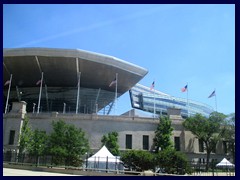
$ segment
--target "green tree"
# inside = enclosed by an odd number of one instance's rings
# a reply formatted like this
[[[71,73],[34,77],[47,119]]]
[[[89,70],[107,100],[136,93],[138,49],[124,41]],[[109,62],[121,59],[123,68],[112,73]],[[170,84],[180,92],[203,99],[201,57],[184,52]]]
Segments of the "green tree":
[[[171,125],[171,121],[169,117],[170,116],[161,116],[159,120],[159,123],[157,128],[155,132],[155,136],[153,140],[153,141],[155,145],[155,151],[157,154],[159,150],[163,150],[167,148],[172,147],[173,149],[173,144],[171,140],[171,137],[173,129]]]
[[[227,116],[229,117],[227,117],[223,127],[222,136],[224,141],[227,142],[227,152],[228,150],[231,154],[233,159],[233,163],[235,164],[235,113],[232,113]]]
[[[191,169],[188,162],[186,155],[182,153],[177,151],[174,149],[170,147],[171,148],[167,148],[157,154],[156,155],[155,162],[156,166],[163,168],[166,173],[173,174],[180,174],[191,173]]]
[[[118,133],[116,132],[111,132],[106,135],[103,135],[102,140],[101,138],[102,146],[105,145],[108,149],[113,155],[118,156],[120,154],[118,142]]]
[[[65,163],[65,165],[70,166],[77,166],[81,165],[83,161],[82,159],[82,155],[84,155],[89,149],[89,144],[84,132],[79,128],[78,130],[75,126],[66,124],[64,121],[61,120],[56,122],[53,121],[52,126],[53,124],[53,131],[50,135],[49,140],[49,152],[53,157],[53,163],[57,165]]]
[[[26,150],[28,146],[32,132],[31,128],[29,124],[29,120],[27,116],[25,116],[21,129],[20,135],[19,138],[19,149],[18,160],[21,161],[23,160],[24,156],[23,154]]]
[[[77,166],[81,165],[83,161],[82,159],[82,155],[89,151],[89,145],[88,140],[85,136],[85,133],[79,127],[79,129],[77,128],[73,125],[67,125],[66,138],[66,149],[67,153],[66,160],[66,164],[70,166]]]
[[[40,156],[44,155],[44,154],[46,150],[48,137],[45,131],[41,131],[37,129],[35,130],[34,130],[30,138],[29,144],[27,149],[30,155],[35,157],[36,159],[36,166],[38,165],[39,157]]]
[[[121,156],[121,161],[125,162],[124,163],[124,165],[128,166],[130,169],[138,171],[142,171],[150,169],[153,169],[155,165],[154,162],[154,155],[151,153],[147,151],[139,150],[127,150],[129,151],[125,151]]]
[[[221,139],[221,126],[226,116],[224,114],[216,112],[214,112],[210,114],[209,118],[204,117],[200,114],[195,114],[197,115],[188,118],[183,122],[183,126],[188,130],[189,130],[200,140],[205,144],[206,156],[206,171],[208,171],[209,165],[210,153],[215,150],[217,142]]]
[[[67,156],[67,152],[65,146],[66,138],[65,133],[66,135],[66,126],[65,122],[60,120],[61,121],[54,122],[53,120],[52,124],[53,128],[53,132],[50,134],[49,139],[49,152],[51,156],[52,154],[53,159],[53,163],[57,165],[64,164],[65,157]]]

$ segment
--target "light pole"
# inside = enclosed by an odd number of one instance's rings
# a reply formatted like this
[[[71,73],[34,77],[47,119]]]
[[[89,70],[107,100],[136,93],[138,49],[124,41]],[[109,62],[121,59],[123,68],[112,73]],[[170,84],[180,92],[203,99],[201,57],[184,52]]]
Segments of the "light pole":
[[[8,113],[11,105],[9,103],[7,106],[7,111]]]
[[[88,152],[85,153],[86,157],[86,163],[85,161],[86,165],[85,163],[86,168],[85,166],[85,171],[87,171],[88,165]]]
[[[66,103],[63,103],[64,107],[63,105],[63,114],[65,114],[66,107]]]
[[[33,103],[33,115],[35,113],[35,109],[36,103]]]
[[[96,115],[98,111],[98,104],[96,104]]]

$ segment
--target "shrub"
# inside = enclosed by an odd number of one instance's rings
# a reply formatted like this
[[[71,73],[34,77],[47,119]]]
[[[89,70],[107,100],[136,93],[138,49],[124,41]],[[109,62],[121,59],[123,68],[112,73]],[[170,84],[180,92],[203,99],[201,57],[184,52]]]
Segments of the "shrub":
[[[191,173],[191,170],[187,159],[185,155],[185,154],[182,153],[177,151],[176,150],[171,148],[168,148],[164,150],[159,152],[160,153],[156,154],[155,162],[156,166],[158,166],[162,168],[164,168],[165,172],[169,174],[180,174]]]

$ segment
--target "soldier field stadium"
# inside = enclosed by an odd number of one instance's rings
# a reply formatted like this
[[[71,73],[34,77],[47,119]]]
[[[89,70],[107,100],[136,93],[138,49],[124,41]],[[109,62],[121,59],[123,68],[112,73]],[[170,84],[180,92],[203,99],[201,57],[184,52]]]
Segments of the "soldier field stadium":
[[[101,148],[101,140],[102,136],[110,132],[116,131],[118,134],[118,141],[120,152],[129,149],[137,149],[151,151],[154,149],[153,140],[157,126],[159,122],[155,116],[164,115],[169,115],[174,129],[171,137],[176,149],[186,154],[189,160],[205,161],[206,155],[201,144],[190,131],[185,130],[182,123],[186,117],[199,113],[207,117],[213,110],[213,108],[200,102],[174,97],[159,91],[155,90],[154,96],[150,88],[138,83],[149,73],[147,69],[112,56],[76,49],[34,48],[9,48],[3,49],[3,84],[3,125],[3,146],[4,152],[11,151],[18,152],[19,140],[19,136],[21,132],[21,127],[25,116],[29,117],[29,122],[32,128],[44,130],[47,134],[52,132],[51,121],[60,119],[81,129],[85,132],[90,144],[90,148],[96,152]],[[111,111],[114,111],[116,99],[126,93],[129,93],[129,102],[125,103],[131,103],[132,107],[129,111],[121,115],[112,115]],[[227,156],[223,142],[218,142],[215,154],[211,154],[211,158],[219,161]],[[141,116],[138,112],[145,112],[152,113],[152,116]]]

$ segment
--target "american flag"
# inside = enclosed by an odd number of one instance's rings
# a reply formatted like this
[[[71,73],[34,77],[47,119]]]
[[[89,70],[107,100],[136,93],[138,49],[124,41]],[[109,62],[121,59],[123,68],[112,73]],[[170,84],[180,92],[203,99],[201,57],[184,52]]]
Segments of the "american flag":
[[[154,89],[155,83],[155,81],[153,81],[152,86],[151,84],[150,90]]]
[[[7,80],[4,85],[5,86],[9,84],[10,84],[10,80]]]
[[[110,87],[117,82],[116,78],[109,84],[109,88]]]
[[[209,96],[208,98],[210,98],[216,95],[215,93],[215,89]]]
[[[183,92],[187,91],[187,85],[182,88],[181,89],[182,93]]]
[[[38,80],[36,83],[36,85],[39,85],[42,81],[43,80]]]

